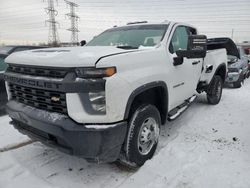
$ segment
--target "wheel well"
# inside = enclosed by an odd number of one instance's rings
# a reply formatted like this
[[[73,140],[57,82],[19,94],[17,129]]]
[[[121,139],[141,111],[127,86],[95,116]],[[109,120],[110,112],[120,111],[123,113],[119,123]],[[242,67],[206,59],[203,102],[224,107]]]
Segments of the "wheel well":
[[[128,118],[130,118],[138,106],[145,103],[155,105],[158,110],[159,110],[161,118],[161,122],[163,125],[166,121],[167,114],[168,108],[168,95],[166,89],[162,86],[157,86],[143,91],[135,96],[131,104],[131,106],[129,110],[129,113]]]
[[[226,78],[226,67],[224,64],[220,66],[217,70],[215,74],[216,75],[222,76],[221,77],[223,81],[224,82]]]

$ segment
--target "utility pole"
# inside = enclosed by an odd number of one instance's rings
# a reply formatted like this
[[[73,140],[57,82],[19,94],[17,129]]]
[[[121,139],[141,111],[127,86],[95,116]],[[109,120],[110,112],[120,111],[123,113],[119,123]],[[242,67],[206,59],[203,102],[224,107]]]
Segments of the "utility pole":
[[[57,30],[57,26],[58,22],[55,20],[55,16],[57,16],[58,12],[55,10],[54,5],[54,0],[47,0],[48,4],[48,6],[49,7],[45,8],[46,12],[49,16],[49,19],[45,21],[45,23],[49,23],[49,29],[48,40],[48,44],[52,46],[59,46],[59,38]]]
[[[231,36],[232,41],[233,39],[234,33],[234,29],[232,29]]]
[[[65,0],[66,4],[69,5],[70,9],[70,13],[67,13],[66,15],[71,21],[71,27],[68,29],[66,30],[71,31],[71,43],[73,46],[78,44],[78,32],[81,32],[78,29],[78,23],[79,17],[75,12],[75,8],[79,6],[79,5],[73,2],[72,2]]]

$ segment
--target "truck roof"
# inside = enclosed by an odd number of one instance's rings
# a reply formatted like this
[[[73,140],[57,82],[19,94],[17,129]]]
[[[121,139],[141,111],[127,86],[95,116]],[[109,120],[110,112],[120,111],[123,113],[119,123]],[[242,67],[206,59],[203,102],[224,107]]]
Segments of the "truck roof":
[[[115,25],[114,27],[123,27],[137,25],[159,25],[163,24],[172,25],[179,24],[187,26],[194,28],[196,28],[196,27],[190,24],[182,22],[178,22],[166,20],[165,20],[161,22],[155,22],[141,21],[129,22],[125,25],[121,25],[119,26]]]

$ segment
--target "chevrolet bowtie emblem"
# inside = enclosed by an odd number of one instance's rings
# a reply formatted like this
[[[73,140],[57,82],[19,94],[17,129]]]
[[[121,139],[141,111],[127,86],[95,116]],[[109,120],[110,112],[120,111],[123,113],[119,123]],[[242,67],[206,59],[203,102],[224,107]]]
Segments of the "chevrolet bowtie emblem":
[[[51,100],[55,102],[56,102],[60,101],[60,97],[53,96],[52,98],[51,96]]]

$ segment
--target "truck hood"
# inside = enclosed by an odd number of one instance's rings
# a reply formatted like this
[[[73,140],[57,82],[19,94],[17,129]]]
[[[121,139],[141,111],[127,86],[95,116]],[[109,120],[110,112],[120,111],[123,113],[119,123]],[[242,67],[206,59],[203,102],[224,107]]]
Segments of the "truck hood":
[[[230,55],[235,56],[240,59],[240,55],[236,45],[232,40],[232,39],[224,37],[225,38],[211,38],[207,40],[207,48],[208,50],[212,50],[216,49],[225,48],[227,52],[227,55]]]
[[[114,46],[86,46],[82,47],[78,47],[58,48],[54,48],[40,49],[18,52],[14,53],[7,57],[5,60],[6,63],[16,64],[29,65],[45,66],[62,67],[93,67],[100,58],[107,56],[116,55],[125,53],[129,53],[134,51],[138,51],[138,49],[126,50],[118,48]]]

